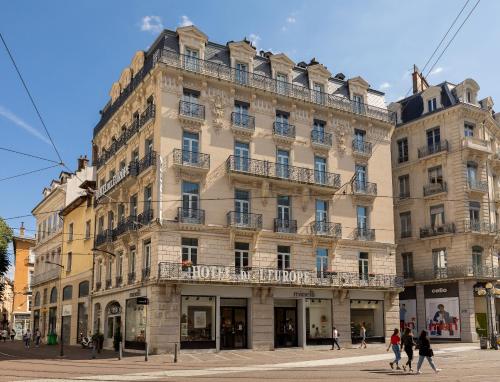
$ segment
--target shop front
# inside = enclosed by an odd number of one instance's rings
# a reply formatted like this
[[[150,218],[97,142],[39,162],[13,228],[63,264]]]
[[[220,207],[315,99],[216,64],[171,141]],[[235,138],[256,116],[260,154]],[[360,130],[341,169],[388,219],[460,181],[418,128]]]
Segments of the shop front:
[[[220,302],[221,306],[220,310],[221,324],[220,334],[221,336],[221,349],[242,349],[247,348],[248,314],[247,316],[247,299],[235,299],[221,298]]]
[[[425,285],[424,287],[426,328],[431,338],[445,339],[450,340],[461,340],[461,334],[460,310],[459,295],[458,283],[441,283],[443,284]]]
[[[13,328],[15,329],[16,333],[16,339],[22,339],[22,335],[30,326],[31,319],[30,318],[30,314],[22,313],[14,313],[13,316]],[[39,309],[36,316],[34,313],[34,318],[37,317],[39,322]],[[37,324],[38,326],[38,321]]]
[[[275,338],[274,343],[276,348],[285,347],[294,347],[298,346],[298,327],[297,304],[297,300],[293,299],[275,299],[274,304],[274,316]]]
[[[399,294],[399,308],[400,330],[402,332],[408,328],[412,331],[414,336],[416,337],[418,336],[417,315],[417,308],[416,289],[415,285],[410,287],[405,287],[404,291]]]
[[[384,300],[380,299],[367,299],[359,298],[350,300],[351,333],[352,344],[360,343],[362,338],[361,335],[361,327],[364,326],[366,330],[366,342],[385,342],[384,325]]]
[[[181,302],[180,340],[181,349],[205,349],[216,348],[216,296],[182,295]]]
[[[149,299],[143,296],[133,297],[126,300],[125,315],[125,330],[124,341],[126,349],[144,350],[146,342],[146,332],[147,310],[149,303]]]

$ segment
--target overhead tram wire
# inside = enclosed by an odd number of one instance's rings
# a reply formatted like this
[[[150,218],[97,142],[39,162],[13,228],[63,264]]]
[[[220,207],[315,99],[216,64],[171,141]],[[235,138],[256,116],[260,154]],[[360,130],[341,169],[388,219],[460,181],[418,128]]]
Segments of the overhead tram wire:
[[[14,153],[16,154],[25,156],[30,157],[41,160],[54,163],[60,165],[60,163],[54,160],[31,154],[22,152],[15,150],[3,147],[0,147],[0,151],[1,150],[8,152]]]
[[[0,182],[28,175],[46,170],[60,166],[60,164],[57,164],[50,166],[34,170],[22,173],[7,177],[3,178],[0,178]]]

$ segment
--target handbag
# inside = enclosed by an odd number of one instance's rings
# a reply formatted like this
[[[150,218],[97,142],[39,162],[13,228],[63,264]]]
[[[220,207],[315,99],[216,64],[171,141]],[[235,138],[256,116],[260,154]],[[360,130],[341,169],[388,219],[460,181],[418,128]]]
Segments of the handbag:
[[[431,357],[435,356],[434,355],[433,349],[430,348],[428,352],[428,356]]]

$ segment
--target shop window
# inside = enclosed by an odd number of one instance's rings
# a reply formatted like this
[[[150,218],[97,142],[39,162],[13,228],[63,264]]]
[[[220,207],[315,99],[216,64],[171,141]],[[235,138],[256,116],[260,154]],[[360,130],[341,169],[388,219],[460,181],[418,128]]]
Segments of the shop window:
[[[361,342],[360,329],[363,324],[366,329],[366,336],[368,340],[384,342],[384,305],[383,301],[375,300],[351,300],[351,309],[350,313],[351,321],[351,335],[353,344]]]
[[[89,334],[88,331],[88,311],[87,304],[85,303],[79,303],[78,306],[78,312],[77,331],[78,335],[77,338],[77,342],[80,343],[81,341],[82,336],[85,336]],[[87,283],[87,288],[88,286],[88,281]]]
[[[49,302],[52,303],[50,304],[57,303],[57,291],[56,287],[53,287],[50,294],[50,298]]]
[[[145,348],[146,336],[146,327],[147,305],[137,305],[137,298],[126,300],[125,334],[125,347],[129,349],[136,349],[140,350]]]
[[[121,333],[121,307],[119,303],[115,301],[108,304],[106,311],[107,318],[106,321],[106,337],[110,339],[113,338],[117,334]]]
[[[332,319],[331,300],[327,299],[306,299],[306,345],[327,345],[331,344]]]
[[[83,297],[87,297],[89,294],[89,283],[88,281],[84,281],[79,284],[79,298]]]
[[[63,301],[72,299],[72,286],[70,285],[63,287]]]
[[[56,332],[57,312],[57,308],[55,307],[53,307],[49,309],[48,331],[48,334],[55,334]]]
[[[182,296],[181,321],[181,348],[215,348],[215,297],[197,296]]]

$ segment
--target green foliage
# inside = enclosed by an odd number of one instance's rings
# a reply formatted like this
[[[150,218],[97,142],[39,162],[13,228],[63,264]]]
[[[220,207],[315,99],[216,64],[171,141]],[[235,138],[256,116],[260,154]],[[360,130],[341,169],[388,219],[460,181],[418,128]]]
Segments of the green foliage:
[[[12,242],[13,234],[12,230],[0,216],[0,277],[5,276],[8,270],[10,264],[7,252],[9,243]],[[4,283],[0,283],[0,300],[2,300],[3,296]]]

